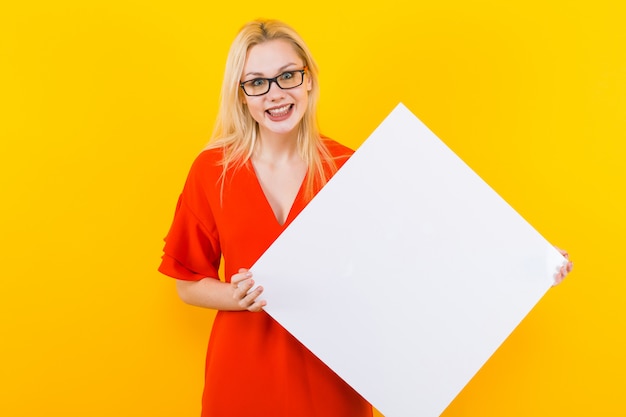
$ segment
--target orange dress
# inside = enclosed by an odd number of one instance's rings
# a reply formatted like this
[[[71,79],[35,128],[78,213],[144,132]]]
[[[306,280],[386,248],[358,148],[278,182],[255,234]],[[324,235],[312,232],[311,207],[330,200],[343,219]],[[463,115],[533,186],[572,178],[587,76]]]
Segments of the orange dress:
[[[266,313],[237,312],[219,311],[214,321],[207,352],[205,382],[202,404],[202,417],[372,417],[372,408],[363,398]],[[264,194],[251,165],[229,170],[221,182],[222,167],[218,164],[223,152],[214,149],[202,152],[193,164],[177,206],[172,226],[167,236],[160,271],[169,276],[184,280],[198,280],[206,277],[217,278],[220,259],[223,254],[226,281],[242,267],[250,268],[255,262],[306,205],[301,187],[284,225],[279,224]],[[335,158],[339,168],[352,153],[351,149],[325,138],[328,149]]]

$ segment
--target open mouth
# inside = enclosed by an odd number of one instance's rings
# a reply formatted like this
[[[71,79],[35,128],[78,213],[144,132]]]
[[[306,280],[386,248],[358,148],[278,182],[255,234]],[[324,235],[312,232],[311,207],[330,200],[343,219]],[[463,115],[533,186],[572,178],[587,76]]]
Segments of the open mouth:
[[[273,108],[266,110],[266,113],[273,119],[280,119],[284,118],[289,115],[293,107],[293,104],[287,104],[282,106]]]

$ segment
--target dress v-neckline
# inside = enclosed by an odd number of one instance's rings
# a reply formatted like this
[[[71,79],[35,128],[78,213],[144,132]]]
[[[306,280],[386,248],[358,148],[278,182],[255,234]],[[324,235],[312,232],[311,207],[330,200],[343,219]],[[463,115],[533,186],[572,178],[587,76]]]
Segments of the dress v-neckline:
[[[308,177],[308,173],[305,174],[295,195],[293,200],[290,205],[284,220],[282,223],[279,219],[270,202],[258,176],[255,167],[250,159],[248,162],[248,167],[254,180],[260,198],[264,201],[264,205],[274,220],[276,224],[281,228],[285,227],[290,221],[297,203],[301,197],[304,185]]]

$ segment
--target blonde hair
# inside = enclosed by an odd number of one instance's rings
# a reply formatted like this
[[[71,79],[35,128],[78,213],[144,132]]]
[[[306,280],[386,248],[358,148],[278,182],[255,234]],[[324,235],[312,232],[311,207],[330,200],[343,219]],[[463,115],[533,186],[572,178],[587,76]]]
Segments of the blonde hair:
[[[224,152],[222,163],[224,174],[230,166],[237,168],[242,167],[252,156],[259,139],[259,130],[258,125],[243,102],[242,92],[240,86],[240,78],[243,72],[247,53],[252,46],[278,39],[289,42],[308,68],[305,76],[311,77],[311,88],[308,95],[308,107],[298,127],[297,147],[301,156],[308,166],[307,182],[305,186],[305,197],[310,200],[316,188],[324,185],[328,179],[324,168],[325,164],[331,169],[331,174],[336,171],[336,167],[321,137],[317,120],[317,105],[319,97],[318,68],[306,44],[296,31],[283,22],[275,20],[256,20],[243,25],[232,44],[227,58],[221,93],[218,114],[214,130],[207,149],[221,148]]]

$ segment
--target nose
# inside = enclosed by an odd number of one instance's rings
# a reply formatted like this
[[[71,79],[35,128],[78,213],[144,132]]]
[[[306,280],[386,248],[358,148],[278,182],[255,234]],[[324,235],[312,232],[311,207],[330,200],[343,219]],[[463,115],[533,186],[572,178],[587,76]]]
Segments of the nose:
[[[269,90],[267,94],[269,96],[273,98],[274,97],[282,97],[284,93],[284,90],[280,88],[276,80],[271,80],[270,83]]]

